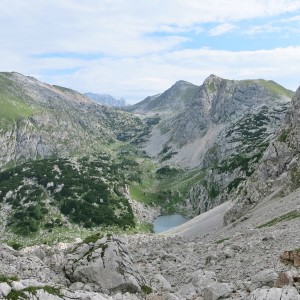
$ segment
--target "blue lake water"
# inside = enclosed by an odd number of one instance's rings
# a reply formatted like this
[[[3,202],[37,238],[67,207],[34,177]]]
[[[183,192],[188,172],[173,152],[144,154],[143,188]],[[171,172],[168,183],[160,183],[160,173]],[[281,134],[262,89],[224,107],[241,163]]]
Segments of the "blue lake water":
[[[174,227],[182,224],[189,220],[185,217],[179,214],[175,214],[173,215],[163,215],[156,218],[153,223],[153,228],[155,233],[159,233],[165,231]]]

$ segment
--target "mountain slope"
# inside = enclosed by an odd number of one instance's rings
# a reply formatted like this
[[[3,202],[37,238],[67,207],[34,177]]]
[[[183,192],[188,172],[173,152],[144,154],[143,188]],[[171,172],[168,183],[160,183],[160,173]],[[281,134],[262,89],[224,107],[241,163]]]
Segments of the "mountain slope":
[[[255,112],[245,114],[235,122],[231,123],[224,131],[222,131],[211,148],[205,153],[203,160],[202,167],[206,169],[206,175],[203,181],[195,185],[190,192],[189,201],[192,207],[192,211],[200,213],[204,212],[225,201],[233,195],[240,193],[241,184],[255,171],[268,146],[272,142],[276,132],[281,125],[290,103],[288,103],[276,106],[263,106]]]
[[[33,78],[16,73],[0,73],[0,102],[2,109],[0,115],[0,140],[2,147],[0,155],[0,167],[8,163],[15,163],[40,157],[48,157],[52,155],[65,156],[76,153],[82,155],[103,149],[117,140],[117,136],[124,136],[129,139],[135,136],[138,132],[143,130],[144,126],[139,119],[124,112],[120,112],[110,108],[99,105],[75,91],[61,87],[48,85]]]
[[[144,107],[143,123],[134,117],[92,104],[84,96],[65,88],[48,86],[30,78],[15,74],[4,74],[0,79],[7,82],[1,91],[3,107],[0,126],[2,137],[14,126],[21,126],[25,136],[35,142],[35,135],[50,136],[55,143],[59,139],[51,127],[51,118],[57,119],[62,129],[57,126],[58,134],[64,134],[67,143],[73,128],[84,135],[72,135],[78,139],[79,154],[87,153],[86,157],[54,157],[28,161],[0,172],[0,240],[7,242],[15,248],[30,244],[36,245],[17,251],[5,245],[0,245],[0,296],[5,293],[7,299],[105,299],[210,299],[215,298],[238,299],[300,299],[300,263],[299,235],[300,215],[300,87],[290,103],[291,92],[273,82],[261,80],[232,81],[210,76],[191,98],[179,105],[180,92],[172,108],[172,97],[155,102],[156,96]],[[126,186],[147,203],[145,214],[150,214],[150,206],[153,202],[168,207],[176,197],[179,203],[183,194],[187,196],[188,205],[196,213],[201,213],[222,202],[227,202],[197,217],[178,228],[159,235],[111,236],[102,237],[103,225],[112,225],[112,231],[133,226],[134,220],[129,199],[124,196]],[[156,155],[162,162],[156,165],[134,147],[145,148],[150,142],[149,135],[165,138],[162,151]],[[187,146],[191,146],[191,154],[200,150],[204,152],[200,158],[196,156],[199,168],[184,169],[171,165],[182,158]],[[35,121],[31,127],[25,124],[45,115],[50,121],[42,123]],[[70,245],[64,243],[77,237],[87,237],[82,241]],[[31,143],[18,138],[19,148],[27,147]],[[119,138],[127,142],[108,147]],[[105,146],[113,155],[98,151]],[[78,118],[85,123],[79,131]],[[66,151],[66,155],[78,156],[76,152]],[[60,241],[65,241],[53,247],[48,246]],[[222,222],[225,211],[225,218],[226,226]],[[31,158],[37,158],[34,151]]]
[[[125,174],[126,164],[116,161],[112,162],[110,156],[103,156],[78,159],[62,159],[58,158],[37,160],[28,162],[6,171],[0,173],[1,230],[2,239],[9,231],[23,237],[43,230],[50,231],[62,227],[70,227],[77,224],[87,228],[104,225],[134,226],[134,216],[128,201],[121,192],[126,180]],[[133,167],[131,177],[134,172]]]
[[[138,103],[125,108],[123,108],[127,111],[142,113],[156,113],[158,112],[164,114],[171,112],[181,111],[183,109],[188,105],[191,99],[193,99],[198,88],[197,86],[188,82],[182,80],[177,82],[170,88],[161,94],[156,95],[154,96],[150,96]]]
[[[286,115],[285,120],[276,134],[276,135],[265,152],[258,166],[250,178],[244,184],[240,197],[236,198],[235,204],[225,217],[227,223],[232,222],[241,217],[254,207],[265,197],[269,195],[273,197],[281,197],[287,195],[293,191],[300,187],[299,158],[300,122],[299,124],[300,92],[300,88],[298,88],[291,105]]]
[[[138,146],[164,165],[178,165],[184,168],[193,168],[197,166],[199,181],[192,184],[188,193],[182,194],[186,199],[186,209],[193,215],[204,212],[221,203],[240,191],[240,187],[255,170],[266,149],[274,137],[276,131],[280,126],[290,104],[293,92],[288,90],[274,82],[260,79],[237,81],[223,79],[211,74],[200,87],[181,81],[177,83],[164,93],[156,97],[149,98],[129,108],[142,116],[145,120],[150,116],[155,116],[158,121],[144,138],[137,143]],[[174,199],[177,191],[175,182],[170,190]]]
[[[3,147],[0,157],[1,165],[7,168],[31,159],[66,157],[96,156],[103,150],[116,156],[126,154],[131,148],[129,157],[140,161],[143,166],[131,176],[129,191],[134,200],[161,207],[164,212],[174,212],[182,209],[193,215],[206,211],[239,193],[243,185],[256,169],[266,149],[272,140],[285,115],[293,93],[273,82],[262,80],[233,81],[220,78],[214,75],[209,76],[200,87],[184,81],[179,81],[163,94],[148,98],[129,109],[142,116],[142,120],[133,114],[98,105],[86,97],[72,90],[39,82],[33,78],[14,73],[1,73],[1,98],[7,109],[2,112],[0,137]],[[156,165],[140,158],[146,155],[142,151],[152,155],[156,161]],[[124,187],[125,182],[120,182],[120,186]],[[83,193],[79,198],[83,200]],[[121,149],[122,142],[125,147]]]
[[[149,155],[171,163],[176,163],[184,167],[192,167],[200,165],[206,152],[214,143],[219,133],[225,129],[231,123],[236,121],[245,114],[250,113],[258,113],[262,106],[274,107],[283,105],[291,100],[293,92],[286,89],[274,82],[262,80],[251,80],[237,81],[223,79],[211,74],[200,87],[183,81],[179,81],[168,90],[157,97],[147,98],[141,102],[125,109],[138,113],[142,113],[146,116],[157,114],[161,119],[159,123],[153,127],[147,138],[146,142],[140,144],[140,147],[144,149]]]

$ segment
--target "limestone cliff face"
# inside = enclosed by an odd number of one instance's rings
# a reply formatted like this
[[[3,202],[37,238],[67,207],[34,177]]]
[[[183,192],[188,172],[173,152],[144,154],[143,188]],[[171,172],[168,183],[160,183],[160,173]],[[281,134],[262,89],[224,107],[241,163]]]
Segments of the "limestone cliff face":
[[[139,146],[143,147],[148,154],[161,160],[167,163],[175,163],[185,167],[193,167],[201,165],[207,151],[216,141],[218,135],[247,114],[256,114],[265,107],[269,108],[276,114],[276,107],[281,110],[281,106],[290,101],[293,93],[276,84],[275,82],[262,80],[248,80],[240,81],[223,79],[214,75],[210,75],[201,86],[196,86],[183,81],[178,82],[165,92],[157,97],[148,97],[143,101],[126,109],[134,112],[142,113],[146,116],[157,114],[160,116],[160,122],[154,126],[147,139]]]
[[[43,83],[33,78],[16,73],[0,73],[0,100],[2,112],[0,114],[0,141],[1,145],[0,162],[0,167],[9,162],[15,163],[31,159],[46,157],[53,155],[66,156],[70,154],[90,153],[115,141],[117,137],[125,133],[128,140],[142,129],[143,125],[139,119],[124,112],[118,112],[113,109],[96,104],[84,96],[72,90]]]
[[[269,144],[273,140],[276,131],[282,123],[286,113],[287,108],[289,104],[279,103],[273,105],[263,106],[244,115],[235,122],[229,125],[218,137],[214,144],[206,153],[203,160],[202,167],[207,170],[205,178],[202,182],[197,184],[191,189],[187,203],[191,205],[193,213],[202,213],[240,193],[242,185],[256,169],[261,159]]]
[[[291,105],[286,115],[285,121],[277,131],[274,139],[266,150],[257,168],[249,179],[245,182],[241,197],[237,198],[236,202],[233,208],[229,211],[225,217],[225,222],[228,223],[234,221],[246,213],[266,196],[274,197],[287,195],[292,191],[300,187],[299,157],[300,123],[300,89],[298,88]]]
[[[205,135],[210,127],[219,124],[226,124],[231,123],[237,120],[246,113],[251,113],[252,110],[257,110],[264,106],[272,106],[291,101],[287,94],[280,94],[269,88],[268,83],[262,80],[236,81],[223,79],[214,75],[210,75],[204,82],[202,86],[200,86],[191,103],[185,110],[168,122],[172,139],[176,144],[183,145]]]

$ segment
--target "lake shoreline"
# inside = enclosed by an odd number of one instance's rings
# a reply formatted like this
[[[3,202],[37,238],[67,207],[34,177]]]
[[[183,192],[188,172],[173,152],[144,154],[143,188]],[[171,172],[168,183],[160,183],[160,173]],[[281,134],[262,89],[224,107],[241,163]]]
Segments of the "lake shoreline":
[[[189,220],[191,219],[179,214],[173,214],[171,215],[161,215],[155,218],[152,224],[153,224],[153,232],[157,234],[168,230],[172,228],[183,224]]]

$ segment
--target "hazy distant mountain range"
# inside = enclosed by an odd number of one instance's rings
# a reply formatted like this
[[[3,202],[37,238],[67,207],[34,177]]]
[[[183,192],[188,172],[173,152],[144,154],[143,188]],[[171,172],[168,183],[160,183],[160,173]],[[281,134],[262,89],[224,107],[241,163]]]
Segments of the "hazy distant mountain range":
[[[101,104],[106,105],[112,107],[123,107],[128,105],[126,102],[125,98],[117,99],[110,95],[106,94],[100,94],[92,93],[88,92],[90,93],[85,93],[84,95],[93,100]]]

